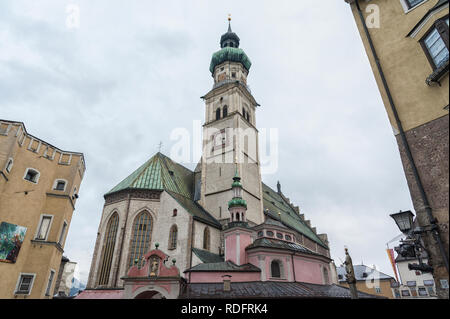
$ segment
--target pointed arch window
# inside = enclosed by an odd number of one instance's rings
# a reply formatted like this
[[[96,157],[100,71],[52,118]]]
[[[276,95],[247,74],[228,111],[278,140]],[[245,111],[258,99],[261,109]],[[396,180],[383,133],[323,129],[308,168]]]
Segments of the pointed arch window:
[[[203,237],[203,249],[208,250],[210,249],[210,231],[208,227],[205,227]]]
[[[220,108],[217,108],[216,111],[216,120],[219,120],[220,118],[220,112],[221,114]]]
[[[100,264],[99,279],[98,281],[99,285],[107,285],[109,280],[112,262],[115,245],[118,226],[119,218],[118,214],[114,213],[110,218],[108,222],[104,239],[102,253],[101,263]]]
[[[176,225],[173,225],[170,230],[169,238],[169,242],[168,249],[169,249],[173,250],[177,248],[177,240],[178,230]]]
[[[226,104],[223,108],[223,116],[224,118],[227,117],[228,113],[228,108]]]
[[[135,266],[135,260],[139,261],[136,264],[140,269],[143,265],[143,257],[149,249],[151,240],[152,230],[152,224],[153,226],[151,215],[146,211],[142,211],[135,219],[133,225],[132,236],[130,246],[130,250],[129,267]]]

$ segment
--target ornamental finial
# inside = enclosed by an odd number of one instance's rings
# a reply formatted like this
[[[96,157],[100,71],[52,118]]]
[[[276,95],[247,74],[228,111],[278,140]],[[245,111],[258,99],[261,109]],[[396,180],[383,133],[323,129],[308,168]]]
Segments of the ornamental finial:
[[[228,14],[228,21],[231,21],[231,14]]]

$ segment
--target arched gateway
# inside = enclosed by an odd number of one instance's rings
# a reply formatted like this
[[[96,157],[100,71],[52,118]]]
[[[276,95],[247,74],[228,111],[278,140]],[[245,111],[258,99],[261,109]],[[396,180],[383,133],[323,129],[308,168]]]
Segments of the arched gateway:
[[[178,297],[180,292],[180,287],[183,280],[180,276],[179,270],[175,265],[175,259],[170,261],[171,265],[167,266],[169,256],[159,250],[157,245],[155,249],[147,253],[144,257],[145,261],[142,267],[140,269],[137,262],[128,272],[127,276],[121,278],[124,282],[124,288],[123,299],[174,299]]]

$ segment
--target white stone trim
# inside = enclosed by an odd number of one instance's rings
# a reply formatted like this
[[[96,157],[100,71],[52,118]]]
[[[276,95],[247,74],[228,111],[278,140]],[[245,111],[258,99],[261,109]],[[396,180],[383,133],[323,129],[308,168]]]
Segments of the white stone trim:
[[[403,8],[404,13],[406,14],[410,12],[419,7],[425,3],[429,1],[427,0],[425,0],[417,5],[411,8],[408,8],[408,4],[407,4],[406,0],[400,0],[400,2]]]
[[[63,224],[60,231],[58,239],[58,243],[61,245],[62,248],[64,245],[66,236],[68,232],[69,225],[67,221],[67,220],[64,219],[63,222]],[[64,225],[66,225],[65,229],[64,226]]]
[[[11,157],[9,157],[6,163],[5,167],[5,171],[9,174],[11,172],[12,168],[14,165],[14,159]],[[10,162],[11,164],[11,165],[9,169],[8,169]]]
[[[68,153],[60,152],[60,157],[58,163],[58,164],[65,165],[70,165],[71,163],[72,158],[72,154],[70,153]],[[69,155],[69,159],[68,162],[63,162],[62,159],[64,155]]]
[[[34,273],[19,273],[18,282],[17,280],[16,286],[14,290],[14,294],[17,295],[27,296],[31,294],[34,283],[36,276],[36,274]],[[18,291],[21,281],[22,276],[32,276],[33,278],[30,284],[30,286],[29,290],[27,294],[23,293],[19,293]]]
[[[7,124],[6,130],[3,132],[4,131],[0,131],[0,135],[2,135],[7,136],[12,126],[12,124],[9,124],[5,122],[0,122],[0,126],[1,128],[1,124]]]
[[[68,184],[68,181],[64,179],[60,178],[56,178],[58,179],[55,179],[54,184],[53,182],[52,190],[63,192],[65,192]],[[60,183],[60,181],[65,183],[64,185],[64,189],[62,190],[57,190],[56,188],[59,181]]]
[[[36,169],[31,167],[27,167],[29,168],[26,168],[25,173],[23,177],[24,180],[31,183],[36,184],[38,184],[40,177],[40,172]],[[29,170],[33,170],[33,171],[37,172],[37,178],[35,182],[33,181],[31,181],[25,178],[26,177]]]
[[[52,296],[51,293],[51,289],[53,284],[55,280],[55,276],[56,272],[54,269],[50,268],[50,271],[48,276],[47,279],[46,283],[47,283],[45,290],[45,296]],[[52,272],[53,274],[52,280],[50,283],[50,279]],[[47,293],[48,290],[48,295]]]
[[[34,237],[34,240],[43,241],[47,241],[48,237],[50,233],[51,228],[54,216],[53,215],[45,214],[41,214],[37,229],[36,229]],[[50,220],[47,231],[45,235],[45,238],[43,239],[38,238],[38,236],[42,223],[44,217],[50,217]]]
[[[425,26],[435,15],[448,8],[449,7],[449,3],[447,1],[447,3],[439,8],[438,8],[429,14],[425,20],[418,26],[410,36],[412,38],[416,38],[416,37]]]

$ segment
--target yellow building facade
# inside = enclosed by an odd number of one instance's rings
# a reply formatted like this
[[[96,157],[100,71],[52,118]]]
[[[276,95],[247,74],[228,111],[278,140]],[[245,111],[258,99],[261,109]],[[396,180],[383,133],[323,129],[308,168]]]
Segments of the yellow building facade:
[[[82,153],[64,151],[28,133],[23,123],[4,120],[0,120],[0,284],[0,298],[52,298],[66,239],[85,169],[84,157]]]
[[[448,258],[449,236],[448,230],[449,212],[449,76],[449,0],[374,0],[370,1],[352,0],[345,0],[350,6],[369,60],[397,142],[417,219],[419,225],[428,231],[423,237],[424,243],[431,256],[430,263],[434,269],[433,274],[436,282],[437,292],[440,297],[448,298]]]

